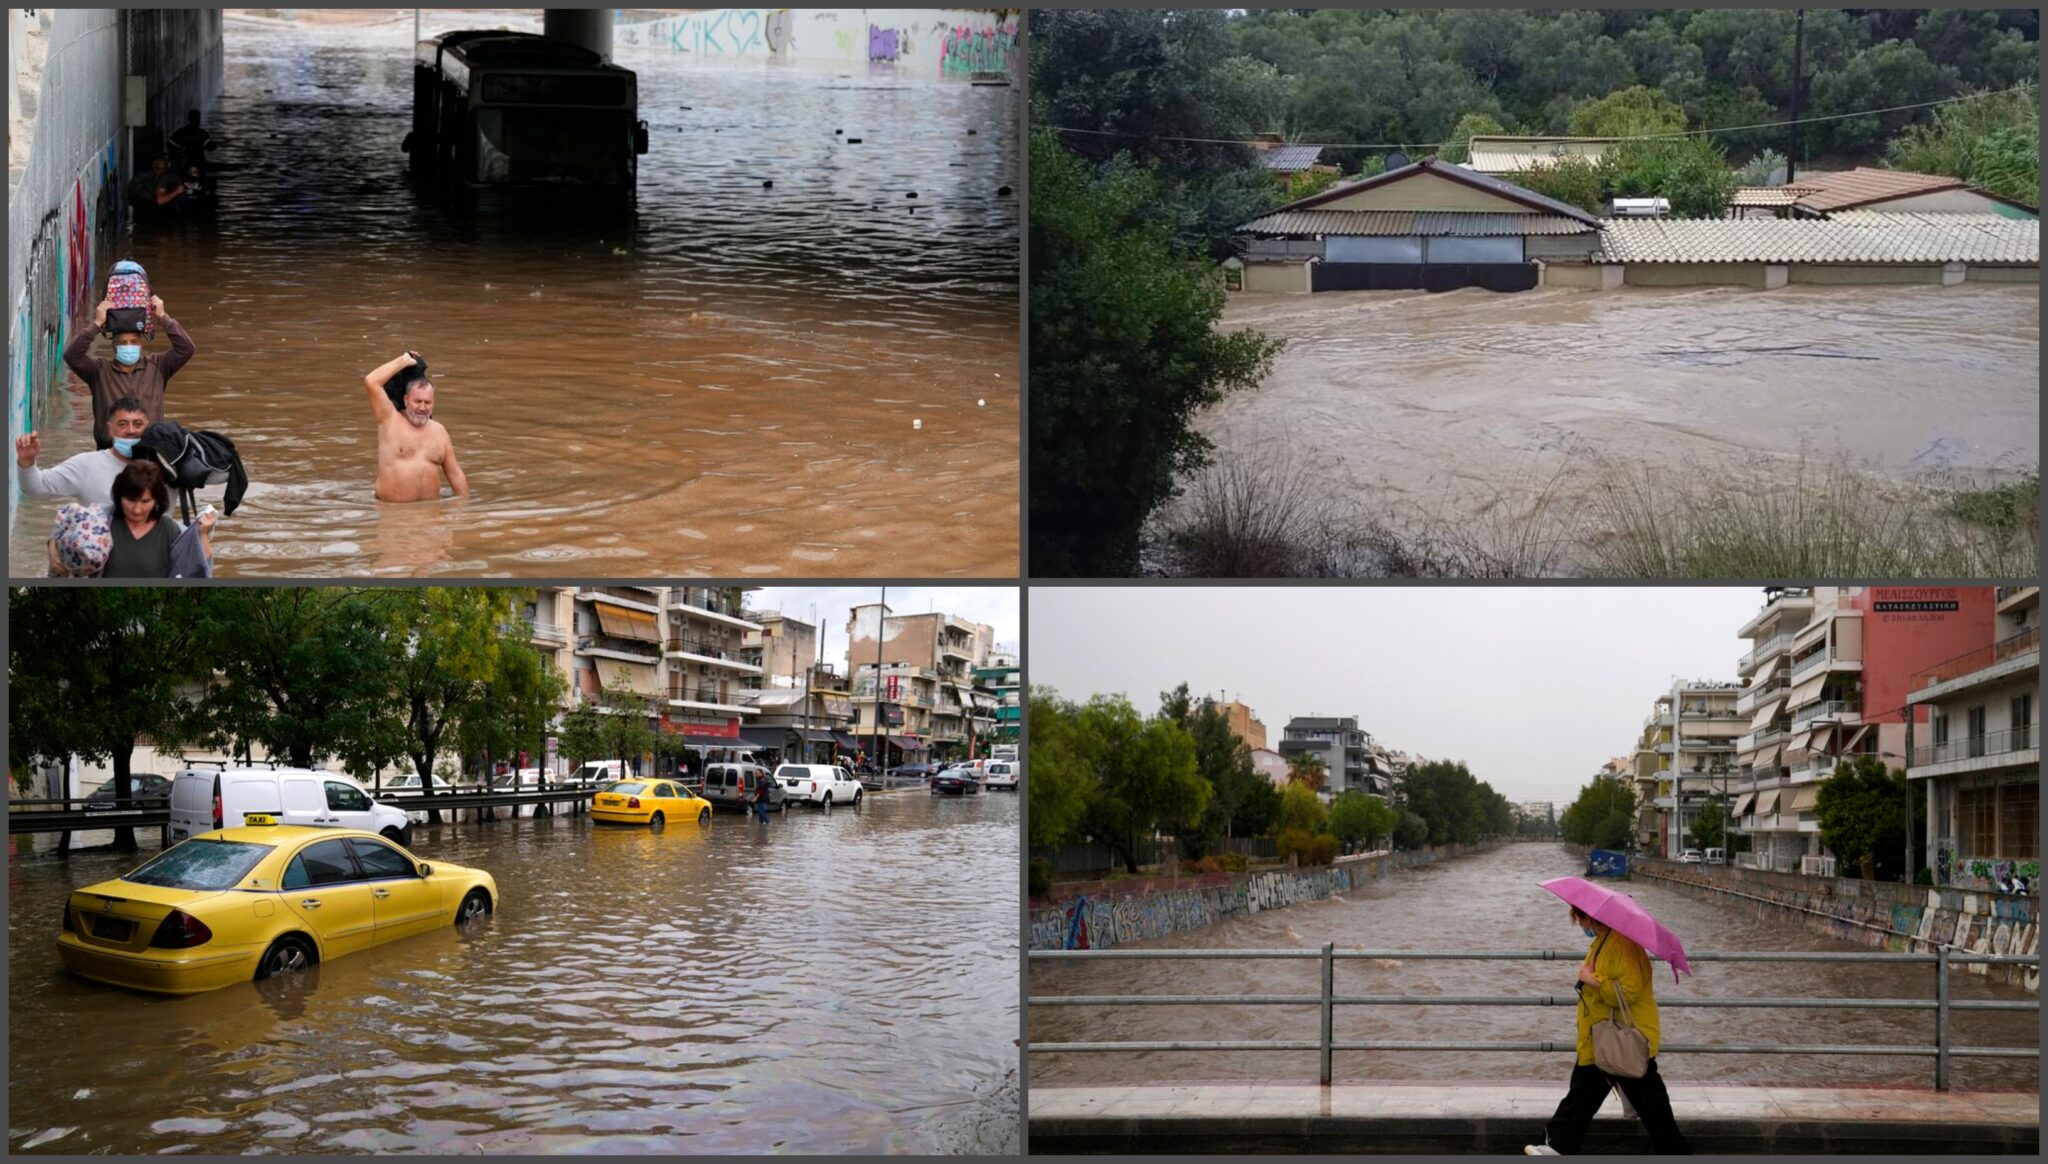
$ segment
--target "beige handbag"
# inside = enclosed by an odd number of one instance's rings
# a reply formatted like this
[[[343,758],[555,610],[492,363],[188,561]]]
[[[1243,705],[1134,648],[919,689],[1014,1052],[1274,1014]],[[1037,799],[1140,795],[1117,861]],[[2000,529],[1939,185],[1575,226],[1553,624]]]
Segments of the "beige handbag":
[[[1648,1071],[1649,1050],[1647,1036],[1633,1024],[1620,981],[1613,983],[1618,1003],[1617,1014],[1620,1020],[1604,1019],[1593,1024],[1590,1029],[1595,1066],[1610,1076],[1633,1079],[1642,1078]]]

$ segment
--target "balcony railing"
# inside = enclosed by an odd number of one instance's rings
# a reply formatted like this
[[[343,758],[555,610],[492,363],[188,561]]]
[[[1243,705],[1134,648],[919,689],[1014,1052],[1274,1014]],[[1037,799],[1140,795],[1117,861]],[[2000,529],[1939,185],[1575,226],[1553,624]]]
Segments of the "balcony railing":
[[[582,635],[577,638],[577,649],[583,651],[604,650],[626,655],[650,663],[659,663],[660,651],[656,644],[597,635]]]
[[[521,626],[530,639],[542,642],[558,644],[566,644],[568,640],[567,632],[560,624],[541,622],[533,618],[522,617],[520,621]]]
[[[615,586],[587,586],[582,588],[582,593],[587,597],[607,597],[656,607],[660,606],[660,590],[655,588],[620,587]]]
[[[1734,714],[1738,717],[1746,716],[1754,712],[1755,708],[1780,695],[1790,686],[1782,680],[1775,680],[1765,685],[1748,688],[1738,697],[1734,707]]]
[[[2002,605],[2005,601],[2023,591],[2036,589],[2036,587],[2028,586],[2003,586],[1995,588],[1995,602]]]
[[[666,650],[684,652],[700,656],[738,663],[746,662],[739,650],[714,642],[695,638],[670,636],[666,641]]]
[[[1914,748],[1912,764],[1917,766],[2004,755],[2038,748],[2038,739],[2030,724],[2014,728],[1952,738],[1945,742]]]
[[[1789,675],[1795,682],[1802,677],[1828,664],[1830,657],[1829,651],[1825,648],[1803,661],[1794,663]]]
[[[1740,660],[1739,669],[1745,669],[1757,662],[1770,656],[1790,643],[1795,635],[1789,632],[1782,632],[1760,643]]]
[[[1859,718],[1861,714],[1860,701],[1837,700],[1822,702],[1802,709],[1794,714],[1794,728],[1824,717],[1837,718]]]
[[[1972,651],[1944,662],[1930,670],[1914,675],[1909,684],[1910,691],[1919,691],[2030,652],[2038,652],[2040,628],[2038,626],[1998,643]]]
[[[729,692],[713,687],[693,687],[682,685],[671,685],[668,690],[669,700],[732,706],[737,702],[729,696]]]
[[[1736,738],[1734,747],[1737,752],[1746,752],[1783,739],[1787,730],[1776,727],[1771,727]]]

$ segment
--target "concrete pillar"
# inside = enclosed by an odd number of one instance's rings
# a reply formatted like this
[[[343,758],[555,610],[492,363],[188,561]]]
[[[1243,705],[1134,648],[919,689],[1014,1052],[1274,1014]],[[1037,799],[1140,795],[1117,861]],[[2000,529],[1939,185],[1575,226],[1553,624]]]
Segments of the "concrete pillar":
[[[544,36],[576,44],[594,51],[607,63],[612,59],[613,9],[544,9]]]
[[[1764,269],[1763,280],[1763,289],[1773,290],[1785,287],[1789,281],[1789,266],[1784,264],[1767,264]]]
[[[1960,262],[1950,262],[1943,266],[1941,274],[1941,286],[1953,286],[1961,284],[1966,280],[1967,265]]]
[[[1625,281],[1625,275],[1624,266],[1620,264],[1603,264],[1598,267],[1598,289],[1604,291],[1616,290],[1623,286]]]

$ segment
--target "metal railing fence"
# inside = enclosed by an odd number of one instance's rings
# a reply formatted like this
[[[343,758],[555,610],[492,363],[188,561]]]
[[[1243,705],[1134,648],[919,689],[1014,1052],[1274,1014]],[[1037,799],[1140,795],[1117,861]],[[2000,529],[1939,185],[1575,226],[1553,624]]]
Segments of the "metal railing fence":
[[[1321,992],[1311,995],[1028,995],[1027,1006],[1201,1006],[1205,1005],[1318,1006],[1320,1013],[1320,1038],[1296,1040],[1152,1041],[1030,1043],[1030,1052],[1319,1051],[1321,1083],[1330,1084],[1335,1051],[1379,1051],[1556,1052],[1574,1050],[1577,1042],[1436,1040],[1422,1041],[1338,1040],[1333,1033],[1335,1007],[1345,1006],[1577,1006],[1577,995],[1487,996],[1340,995],[1335,992],[1335,965],[1338,960],[1551,961],[1583,962],[1584,954],[1576,951],[1501,951],[1338,950],[1328,943],[1317,949],[1060,950],[1028,952],[1029,963],[1141,960],[1265,960],[1320,961]],[[1882,1055],[1934,1057],[1936,1090],[1948,1091],[1951,1057],[2039,1058],[2040,1048],[1956,1046],[1950,1036],[1950,1016],[1957,1011],[2039,1011],[2039,1001],[1955,1001],[1950,999],[1949,972],[1957,964],[2038,965],[2039,958],[1954,953],[1944,945],[1929,953],[1829,952],[1709,952],[1688,954],[1691,962],[1821,962],[1927,964],[1935,967],[1935,993],[1933,999],[1675,998],[1657,1001],[1659,1008],[1746,1008],[1930,1010],[1936,1013],[1935,1044],[1662,1044],[1660,1053]]]

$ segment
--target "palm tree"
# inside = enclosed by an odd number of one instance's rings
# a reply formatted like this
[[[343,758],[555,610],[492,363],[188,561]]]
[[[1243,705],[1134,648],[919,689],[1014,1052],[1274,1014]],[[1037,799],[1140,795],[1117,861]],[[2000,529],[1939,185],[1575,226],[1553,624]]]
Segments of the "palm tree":
[[[1327,779],[1327,766],[1320,756],[1311,752],[1297,752],[1288,759],[1290,781],[1304,784],[1317,793],[1323,792]]]

